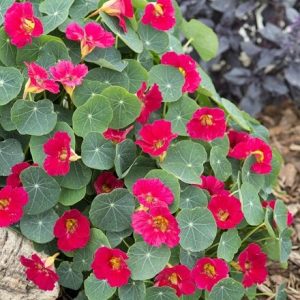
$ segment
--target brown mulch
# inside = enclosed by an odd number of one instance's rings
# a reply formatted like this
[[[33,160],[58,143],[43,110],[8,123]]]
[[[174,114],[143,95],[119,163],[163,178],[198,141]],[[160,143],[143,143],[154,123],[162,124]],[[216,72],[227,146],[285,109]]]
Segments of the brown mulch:
[[[293,232],[292,239],[293,243],[292,252],[290,256],[287,269],[282,269],[279,264],[271,264],[269,268],[270,275],[267,283],[259,288],[264,292],[270,292],[275,290],[275,286],[287,281],[287,289],[288,299],[296,300],[300,300],[300,109],[295,106],[292,102],[288,101],[281,104],[267,106],[260,117],[261,122],[270,130],[271,145],[279,150],[284,160],[284,164],[279,177],[279,183],[274,192],[277,198],[284,201],[294,216]]]

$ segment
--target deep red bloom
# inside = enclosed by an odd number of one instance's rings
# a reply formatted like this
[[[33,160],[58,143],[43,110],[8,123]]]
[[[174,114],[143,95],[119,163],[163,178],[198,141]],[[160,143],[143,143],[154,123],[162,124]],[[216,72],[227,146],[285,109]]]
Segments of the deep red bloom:
[[[103,131],[103,135],[105,139],[110,140],[115,144],[123,142],[126,138],[128,133],[132,130],[134,126],[131,126],[124,130],[120,130],[108,128],[104,133]]]
[[[127,265],[126,261],[128,257],[126,253],[118,249],[111,249],[105,246],[97,249],[94,255],[94,259],[91,266],[93,270],[95,277],[100,280],[107,280],[108,284],[112,287],[120,287],[127,284],[131,274],[131,272]]]
[[[272,152],[271,148],[267,143],[260,139],[251,137],[244,142],[239,143],[230,151],[229,156],[240,160],[246,159],[248,156],[253,155],[256,161],[251,167],[251,169],[254,173],[263,174],[267,174],[271,172],[272,168],[271,164],[272,158]]]
[[[249,137],[250,139],[251,137],[248,133],[244,132],[238,131],[232,129],[228,131],[228,136],[230,144],[230,148],[229,155],[236,145],[242,142],[244,142],[248,141]]]
[[[136,211],[132,216],[132,226],[135,232],[142,235],[144,241],[150,245],[157,247],[161,246],[162,244],[166,244],[168,247],[173,248],[179,244],[179,236],[180,230],[177,222],[175,218],[166,207],[152,207],[148,212],[144,211]]]
[[[27,67],[28,71],[28,74],[29,78],[25,86],[25,88],[23,97],[25,100],[27,93],[40,93],[46,90],[54,94],[55,94],[59,93],[59,86],[54,80],[50,79],[49,80],[49,75],[46,69],[35,63],[25,63]]]
[[[32,42],[32,38],[41,36],[43,33],[43,27],[42,23],[39,19],[34,16],[33,6],[31,2],[26,2],[22,3],[14,2],[7,10],[4,16],[4,29],[7,34],[10,38],[12,44],[19,48],[21,48],[28,44]]]
[[[70,209],[72,210],[65,211],[63,215],[57,220],[54,227],[54,232],[55,237],[59,240],[57,244],[59,249],[63,251],[72,251],[77,249],[84,248],[87,244],[90,238],[90,223],[88,218],[82,214],[79,210],[75,209]]]
[[[18,187],[6,186],[0,190],[0,227],[7,227],[18,222],[22,218],[23,214],[23,208],[27,203],[29,199],[28,193],[26,191],[23,187]]]
[[[154,84],[151,88],[147,89],[147,85],[146,82],[143,82],[140,88],[137,92],[137,97],[141,100],[142,104],[142,110],[139,116],[136,120],[140,123],[146,123],[148,120],[151,113],[157,110],[161,107],[162,99],[163,101],[162,95],[157,84]]]
[[[56,273],[52,268],[45,265],[45,264],[37,254],[32,254],[31,259],[23,256],[21,256],[20,261],[22,265],[26,267],[26,271],[27,279],[30,280],[39,287],[39,289],[47,291],[53,290],[57,281],[59,280],[59,276]]]
[[[191,93],[195,92],[198,88],[202,80],[198,71],[197,70],[197,65],[196,61],[192,59],[189,55],[183,54],[178,54],[174,52],[171,51],[164,54],[161,59],[161,64],[173,66],[179,69],[179,70],[182,74],[184,76],[185,80],[182,90],[182,92],[187,92]]]
[[[171,190],[159,179],[138,179],[133,186],[132,191],[133,189],[133,195],[138,199],[139,203],[146,207],[150,208],[154,206],[167,206],[172,204],[174,200],[174,196]]]
[[[18,163],[11,168],[12,173],[6,178],[6,184],[13,187],[17,187],[22,186],[21,179],[20,181],[20,176],[21,172],[31,166],[29,163],[25,162],[20,162],[22,163]]]
[[[241,209],[241,205],[240,201],[236,197],[224,193],[213,195],[208,205],[208,209],[210,210],[214,217],[218,228],[223,229],[228,229],[235,228],[243,219],[243,213]]]
[[[94,183],[94,187],[96,191],[97,194],[108,193],[112,192],[114,189],[118,188],[122,188],[125,186],[124,185],[123,181],[119,179],[115,176],[113,172],[109,171],[104,171],[98,176]]]
[[[141,147],[144,152],[149,154],[153,156],[158,156],[163,154],[169,147],[173,139],[174,139],[179,135],[172,133],[171,128],[172,125],[170,121],[160,120],[156,120],[151,124],[147,124],[143,126],[139,133],[141,139],[137,140],[135,143]]]
[[[259,284],[263,283],[266,279],[268,273],[266,268],[267,256],[261,249],[259,245],[254,243],[250,243],[240,254],[238,258],[238,262],[241,269],[244,274],[242,284],[243,282],[244,287],[249,287],[255,284]]]
[[[193,115],[191,119],[186,126],[187,132],[191,138],[198,139],[206,141],[211,141],[215,139],[224,137],[226,129],[226,124],[225,115],[223,110],[219,108],[214,108],[204,107],[197,110]]]
[[[74,64],[70,61],[63,60],[58,62],[55,66],[50,67],[50,71],[54,79],[62,84],[69,95],[72,96],[74,90],[76,86],[81,85],[85,76],[87,75],[88,71],[88,67],[84,64],[72,65]]]
[[[112,33],[105,30],[100,24],[93,22],[88,23],[83,27],[76,22],[72,22],[67,26],[66,31],[66,37],[71,40],[76,41],[80,41],[81,45],[81,54],[82,58],[83,58],[94,50],[96,47],[101,48],[109,48],[113,46],[115,42],[115,39]]]
[[[200,289],[204,289],[210,292],[214,285],[218,283],[221,280],[227,277],[229,272],[229,268],[226,262],[221,259],[216,258],[212,259],[212,258],[205,257],[198,260],[192,271],[192,278],[194,279],[196,286]]]
[[[217,177],[211,176],[205,176],[203,175],[200,177],[202,181],[203,182],[199,185],[194,185],[202,189],[205,189],[211,195],[217,194],[223,191],[224,191],[224,182],[221,181],[216,178]]]
[[[154,286],[162,287],[163,286],[168,286],[175,289],[176,291],[177,296],[180,297],[183,295],[192,295],[195,291],[195,285],[193,280],[191,277],[191,271],[184,265],[178,265],[171,267],[167,267],[160,272],[156,277]]]
[[[267,201],[262,201],[262,206],[265,208],[269,207],[270,208],[273,210],[274,210],[276,202],[276,200],[271,200]],[[293,216],[291,212],[289,211],[288,210],[287,219],[287,226],[291,226],[293,222]]]
[[[155,3],[150,3],[146,6],[144,14],[141,20],[143,24],[148,24],[157,30],[166,31],[174,27],[176,23],[175,15],[175,11],[172,2],[172,0],[157,0],[157,2]]]

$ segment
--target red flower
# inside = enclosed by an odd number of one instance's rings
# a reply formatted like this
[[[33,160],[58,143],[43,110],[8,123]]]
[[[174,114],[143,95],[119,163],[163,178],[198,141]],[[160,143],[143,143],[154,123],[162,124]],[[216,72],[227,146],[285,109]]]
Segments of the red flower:
[[[144,241],[150,245],[157,247],[161,246],[162,244],[166,244],[168,247],[173,248],[179,244],[179,236],[180,230],[177,222],[173,215],[169,212],[168,208],[164,207],[152,207],[149,212],[143,211],[136,211],[132,216],[132,226],[135,232],[142,235]]]
[[[172,2],[172,0],[157,0],[157,2],[155,3],[150,3],[146,6],[144,14],[141,20],[143,24],[148,24],[157,30],[166,31],[174,27],[176,23],[175,15],[175,11]]]
[[[246,159],[248,156],[253,155],[256,161],[251,167],[251,169],[254,173],[263,174],[267,174],[271,172],[272,168],[271,164],[272,158],[272,151],[270,147],[267,143],[260,139],[251,137],[244,142],[239,143],[230,151],[229,156],[240,160]]]
[[[27,2],[21,3],[14,2],[7,10],[4,16],[4,29],[7,34],[10,38],[12,44],[19,48],[21,48],[28,44],[32,42],[32,37],[40,37],[43,33],[43,26],[40,20],[34,16],[33,6],[31,2]]]
[[[174,52],[167,52],[162,56],[161,60],[161,64],[173,66],[179,69],[179,70],[182,74],[184,76],[185,80],[182,90],[182,92],[187,92],[191,93],[195,92],[198,88],[202,80],[197,69],[197,64],[189,55],[183,54],[178,54]]]
[[[87,244],[90,238],[90,223],[88,218],[82,214],[79,210],[75,209],[70,209],[72,210],[65,211],[63,215],[57,220],[54,227],[54,232],[53,230],[55,236],[58,240],[58,248],[63,251],[72,251],[78,249],[84,248]]]
[[[229,130],[228,132],[228,136],[230,144],[230,148],[229,155],[236,145],[242,142],[244,142],[248,141],[249,137],[250,139],[251,137],[248,133],[244,132],[242,132],[234,130]]]
[[[167,206],[173,203],[174,199],[174,196],[171,190],[159,179],[138,179],[135,183],[132,188],[134,196],[138,199],[139,203],[146,207],[150,208],[154,206]]]
[[[223,138],[226,130],[226,124],[225,115],[223,110],[219,108],[214,108],[204,107],[199,109],[193,114],[192,119],[188,122],[186,126],[188,134],[191,138],[203,140],[208,142],[213,140],[217,138]]]
[[[55,286],[55,284],[59,279],[58,275],[57,275],[53,269],[46,265],[47,263],[43,262],[39,256],[35,254],[32,254],[31,259],[23,256],[21,256],[20,261],[22,265],[26,267],[26,271],[27,279],[32,281],[33,282],[39,287],[39,289],[47,291],[53,290]]]
[[[70,146],[71,142],[71,139],[67,132],[59,132],[55,133],[53,137],[49,139],[43,146],[46,157],[44,161],[44,168],[47,173],[52,176],[56,176],[65,175],[70,171],[70,165],[71,161],[77,161],[80,157],[76,155],[73,151]]]
[[[20,180],[20,176],[21,172],[31,166],[29,163],[25,162],[20,162],[22,163],[18,163],[11,168],[12,173],[6,178],[6,184],[12,187],[17,187],[22,186],[22,184]]]
[[[72,22],[67,26],[66,31],[66,37],[71,40],[76,41],[81,41],[81,54],[82,58],[83,58],[94,50],[96,47],[101,48],[108,48],[113,46],[115,42],[115,39],[112,33],[105,31],[103,27],[99,23],[91,22],[82,27],[78,24],[76,22]]]
[[[179,135],[172,133],[171,128],[171,122],[163,120],[156,120],[151,124],[147,124],[143,126],[139,133],[142,139],[136,141],[135,143],[141,147],[144,152],[149,154],[153,156],[159,156],[163,154],[167,150],[170,145],[172,140]]]
[[[178,265],[171,267],[167,267],[160,272],[156,277],[154,286],[162,287],[163,286],[168,286],[175,289],[176,291],[177,296],[180,297],[183,295],[192,295],[195,291],[195,285],[192,278],[191,277],[191,272],[186,266],[182,265]]]
[[[81,85],[84,78],[87,74],[88,72],[88,68],[85,64],[73,65],[72,61],[67,61],[63,60],[58,62],[55,66],[51,67],[50,68],[50,72],[51,72],[54,79],[62,84],[69,95],[72,96],[74,90],[76,86]]]
[[[118,249],[111,249],[107,247],[101,247],[96,250],[94,255],[94,259],[91,266],[93,270],[95,277],[100,280],[107,280],[108,284],[112,287],[120,287],[127,284],[130,276],[131,272],[127,265],[126,261],[128,257],[126,253]]]
[[[194,185],[202,189],[205,189],[211,195],[217,194],[223,192],[224,190],[224,182],[221,181],[216,178],[217,177],[211,176],[205,176],[203,175],[200,177],[202,181],[203,182],[199,185]]]
[[[108,193],[112,192],[114,189],[118,188],[122,188],[125,186],[124,185],[123,181],[117,178],[113,173],[113,172],[108,171],[104,171],[98,176],[94,183],[94,187],[96,191],[97,194]]]
[[[262,201],[262,206],[265,208],[269,207],[269,209],[270,207],[273,211],[275,207],[276,200],[271,200],[267,201]],[[291,212],[289,211],[288,210],[287,219],[287,226],[291,226],[293,222],[293,216]]]
[[[23,208],[27,203],[29,199],[28,193],[26,191],[23,187],[17,187],[7,186],[0,190],[0,227],[7,227],[18,222],[22,218],[23,214]]]
[[[214,217],[218,228],[223,229],[228,229],[235,228],[243,219],[243,214],[241,209],[241,205],[240,201],[236,197],[228,195],[227,193],[220,193],[222,194],[217,194],[213,196],[208,204],[208,209],[210,210]]]
[[[147,85],[146,82],[143,82],[140,88],[137,92],[137,97],[141,100],[142,104],[142,110],[139,116],[136,120],[140,123],[146,123],[148,120],[151,113],[157,110],[161,107],[162,99],[163,101],[162,95],[157,84],[154,84],[151,88],[147,89]]]
[[[249,287],[255,284],[259,284],[263,283],[266,279],[268,273],[266,267],[267,255],[263,252],[261,250],[260,246],[254,243],[250,243],[240,254],[238,258],[238,262],[241,269],[244,274],[243,280],[242,282],[245,287]]]
[[[131,126],[124,130],[118,130],[109,128],[104,132],[103,133],[104,138],[111,141],[116,144],[123,142],[126,138],[128,133],[133,129],[133,126]]]
[[[50,79],[49,80],[49,75],[46,69],[35,63],[25,63],[27,67],[28,71],[28,74],[29,78],[25,86],[23,98],[25,99],[27,95],[27,93],[40,93],[46,90],[54,94],[60,93],[59,92],[59,86],[54,80]]]
[[[204,257],[198,260],[192,271],[192,278],[194,279],[196,286],[200,289],[204,289],[210,292],[214,285],[218,283],[221,280],[228,277],[229,269],[227,264],[221,259]]]

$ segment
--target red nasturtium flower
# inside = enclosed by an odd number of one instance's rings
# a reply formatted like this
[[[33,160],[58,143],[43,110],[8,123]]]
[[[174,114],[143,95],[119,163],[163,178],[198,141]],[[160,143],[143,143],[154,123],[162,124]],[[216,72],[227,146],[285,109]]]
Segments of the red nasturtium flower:
[[[204,107],[197,110],[193,115],[191,120],[186,124],[187,132],[191,138],[203,140],[209,142],[215,139],[224,137],[226,129],[226,124],[225,115],[223,110],[219,108],[214,108]]]
[[[135,141],[135,143],[141,147],[144,152],[149,154],[152,156],[158,156],[162,155],[166,152],[170,145],[173,139],[174,139],[179,135],[172,133],[171,129],[172,125],[170,121],[162,120],[156,120],[151,124],[147,124],[143,126],[139,133],[141,139]]]
[[[79,210],[75,209],[70,209],[72,210],[65,211],[63,215],[56,221],[53,232],[54,232],[54,236],[58,239],[57,244],[59,249],[63,251],[72,251],[78,249],[84,248],[87,244],[90,238],[90,223],[88,218],[82,214]]]
[[[39,19],[34,16],[33,6],[31,2],[26,2],[22,3],[14,2],[7,10],[4,16],[4,29],[7,34],[10,38],[12,44],[19,48],[21,48],[28,44],[32,42],[32,38],[41,36],[43,33],[43,27],[42,23]]]
[[[47,259],[45,263],[41,259],[37,254],[33,254],[30,259],[23,256],[21,256],[20,261],[22,265],[26,267],[26,273],[27,279],[31,281],[39,287],[39,289],[47,291],[53,290],[55,286],[56,282],[58,282],[59,278],[59,277],[51,266],[53,264],[47,264]],[[50,261],[53,262],[53,260]]]
[[[80,158],[71,148],[71,139],[68,133],[59,131],[54,134],[54,136],[47,141],[43,146],[46,157],[43,165],[46,172],[51,176],[55,176],[66,175],[70,170],[70,163],[79,159]]]
[[[18,163],[11,168],[11,173],[6,179],[6,184],[12,187],[18,187],[22,186],[21,179],[20,181],[20,176],[21,172],[31,166],[29,163],[25,162],[20,162],[22,163]]]
[[[104,132],[103,133],[104,138],[111,141],[115,144],[117,144],[123,142],[126,138],[128,134],[133,128],[134,127],[133,125],[124,130],[120,130],[114,129],[109,128]]]
[[[159,179],[153,179],[138,179],[133,186],[132,191],[133,189],[133,195],[138,199],[139,203],[146,207],[150,208],[154,206],[167,206],[172,204],[174,200],[174,196],[171,190]]]
[[[0,190],[0,227],[7,227],[18,222],[22,218],[23,214],[23,208],[27,203],[29,199],[28,193],[26,191],[23,187],[18,187],[6,186]]]
[[[229,268],[225,261],[222,260],[222,259],[205,257],[198,260],[192,270],[192,278],[194,279],[196,286],[200,289],[204,289],[210,292],[214,285],[218,283],[221,280],[227,277],[229,272]]]
[[[151,113],[157,110],[161,107],[162,99],[163,101],[162,95],[157,84],[154,84],[151,88],[147,89],[147,85],[146,82],[143,82],[140,88],[137,92],[137,96],[142,103],[142,110],[139,116],[136,120],[137,122],[142,123],[142,124],[147,122],[149,118]]]
[[[112,192],[114,189],[118,188],[122,188],[125,186],[124,185],[123,181],[119,179],[115,176],[113,172],[109,171],[104,171],[98,176],[94,183],[94,187],[96,191],[97,194],[108,193]]]
[[[248,133],[244,132],[238,131],[232,129],[228,131],[228,135],[230,146],[229,154],[230,156],[231,152],[237,144],[248,141],[249,137],[250,139],[251,137]]]
[[[60,93],[59,92],[59,86],[54,80],[49,78],[49,75],[46,69],[35,63],[24,63],[27,67],[28,73],[29,78],[25,86],[23,97],[25,99],[27,95],[27,93],[40,93],[46,90],[54,94]]]
[[[240,254],[238,258],[238,264],[241,270],[244,274],[243,278],[242,283],[245,287],[249,287],[255,284],[259,284],[263,283],[266,279],[268,273],[266,267],[267,255],[263,252],[258,244],[250,243]]]
[[[147,4],[146,8],[145,9],[144,14],[141,20],[143,24],[148,24],[154,28],[158,30],[165,31],[169,30],[175,26],[176,22],[175,15],[175,11],[172,2],[172,0],[157,0],[157,2]]]
[[[202,189],[205,189],[212,197],[212,195],[220,193],[224,191],[224,182],[221,181],[216,178],[217,177],[211,176],[206,176],[202,175],[201,177],[202,183],[198,185],[194,185]]]
[[[183,295],[192,295],[195,291],[195,285],[193,280],[191,277],[191,271],[184,265],[178,265],[171,267],[167,267],[160,272],[155,278],[155,282],[154,286],[162,287],[164,286],[168,286],[176,290],[177,297],[181,297]]]
[[[189,55],[183,54],[178,54],[172,51],[164,54],[161,59],[161,64],[168,65],[175,67],[181,72],[185,79],[184,86],[183,84],[182,92],[187,92],[191,93],[195,92],[198,88],[202,80],[197,69],[197,65],[196,61],[192,59]]]
[[[265,208],[269,207],[270,208],[273,210],[274,210],[276,202],[276,200],[270,200],[266,201],[262,201],[262,206]],[[291,226],[293,222],[293,216],[291,212],[289,211],[288,210],[287,217],[287,226]]]
[[[210,210],[214,217],[218,228],[223,229],[229,229],[234,228],[242,221],[244,216],[241,208],[241,204],[239,200],[235,197],[224,193],[220,193],[213,196],[208,204],[208,209]]]
[[[72,22],[67,26],[66,31],[66,37],[70,40],[76,41],[80,41],[81,45],[81,54],[82,58],[83,58],[93,51],[96,47],[99,48],[109,48],[113,46],[115,42],[115,39],[112,33],[106,31],[100,24],[93,22],[88,23],[83,27],[76,22]]]
[[[88,67],[84,64],[72,65],[74,64],[70,61],[63,60],[58,62],[55,66],[50,67],[50,71],[54,79],[55,80],[61,83],[66,91],[71,97],[76,86],[81,85],[85,76],[87,75],[88,71]]]
[[[179,236],[180,230],[177,222],[175,218],[166,207],[153,207],[147,212],[142,210],[140,211],[136,211],[132,216],[132,226],[135,232],[142,235],[145,242],[152,246],[158,247],[164,244],[171,248],[176,247],[179,243]]]
[[[131,272],[127,265],[126,261],[128,257],[126,253],[118,249],[111,249],[105,246],[97,249],[94,255],[94,259],[91,266],[93,270],[95,277],[100,280],[107,280],[108,284],[112,287],[120,287],[127,284],[131,274]]]

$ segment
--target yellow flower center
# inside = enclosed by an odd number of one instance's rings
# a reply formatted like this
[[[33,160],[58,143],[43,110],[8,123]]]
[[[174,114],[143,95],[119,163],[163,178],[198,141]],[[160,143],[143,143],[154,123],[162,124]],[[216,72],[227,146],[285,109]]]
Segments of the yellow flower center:
[[[164,145],[164,141],[162,140],[157,140],[156,142],[155,140],[154,147],[155,149],[159,149],[163,147]]]
[[[66,161],[68,156],[68,153],[66,148],[63,148],[59,153],[59,159],[62,161]]]
[[[178,69],[183,76],[185,77],[186,75],[186,71],[181,67],[178,68]]]
[[[0,199],[0,210],[4,210],[9,204],[10,203],[10,199]]]
[[[213,116],[211,115],[203,115],[200,117],[200,121],[203,126],[209,126],[213,125]]]
[[[22,27],[26,32],[27,34],[31,34],[35,27],[35,23],[33,19],[23,19],[22,22]]]
[[[102,187],[102,191],[106,193],[110,193],[112,191],[111,187],[106,184],[103,184]]]
[[[154,4],[154,15],[158,17],[163,15],[164,14],[163,5],[161,4]]]
[[[74,219],[70,218],[72,219],[67,219],[65,225],[68,233],[74,233],[76,229],[78,226],[78,221],[75,219]]]
[[[258,163],[262,163],[264,160],[264,154],[261,150],[257,150],[250,153],[255,156],[255,158]]]
[[[168,230],[168,225],[169,223],[167,219],[161,216],[157,216],[152,219],[153,220],[153,224],[154,228],[158,229],[159,230],[164,233],[165,232]]]
[[[216,273],[215,267],[211,264],[210,263],[206,263],[204,266],[204,272],[207,276],[211,278],[215,277]]]
[[[228,219],[229,215],[230,214],[226,211],[220,210],[218,213],[218,219],[222,221],[226,221]]]
[[[170,284],[177,285],[178,285],[180,278],[180,276],[176,273],[175,272],[171,274],[168,278],[168,280],[172,283]]]
[[[152,203],[154,201],[154,197],[150,194],[152,193],[147,193],[149,194],[145,195],[145,199],[148,203]]]
[[[252,265],[250,262],[246,262],[245,264],[245,268],[247,271],[251,269]]]
[[[109,262],[110,262],[111,266],[113,270],[119,270],[121,266],[121,258],[117,257],[112,257]]]

